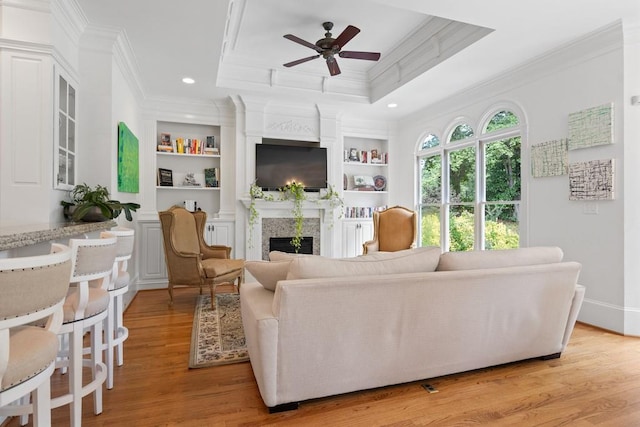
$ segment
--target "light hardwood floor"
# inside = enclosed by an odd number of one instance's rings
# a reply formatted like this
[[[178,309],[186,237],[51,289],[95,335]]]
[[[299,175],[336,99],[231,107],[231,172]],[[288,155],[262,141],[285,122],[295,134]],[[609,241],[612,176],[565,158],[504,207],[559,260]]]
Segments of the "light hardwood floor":
[[[249,363],[189,370],[188,363],[191,327],[198,289],[177,289],[173,308],[167,308],[167,291],[145,291],[138,294],[125,314],[125,322],[131,334],[125,345],[125,364],[115,369],[115,388],[104,392],[104,413],[93,416],[91,396],[83,400],[83,426],[270,426],[461,426],[468,425],[561,426],[640,426],[640,339],[621,336],[578,323],[568,347],[560,359],[547,361],[535,360],[394,386],[303,402],[297,411],[269,414],[261,400]],[[53,411],[53,426],[69,425],[68,406]],[[430,394],[421,387],[423,383],[431,383],[439,392]],[[54,374],[53,389],[61,387],[60,376]],[[19,426],[17,419],[5,423],[11,427]]]

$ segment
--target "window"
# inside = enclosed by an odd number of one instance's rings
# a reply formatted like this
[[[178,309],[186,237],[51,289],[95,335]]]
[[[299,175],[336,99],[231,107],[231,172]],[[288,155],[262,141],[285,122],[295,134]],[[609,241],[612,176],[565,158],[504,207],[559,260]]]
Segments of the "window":
[[[436,134],[430,134],[420,143],[418,152],[420,201],[420,242],[423,247],[437,245],[452,251],[464,251],[476,249],[505,249],[518,247],[520,242],[519,221],[521,193],[521,126],[518,117],[509,110],[501,110],[490,117],[484,124],[482,135],[476,136],[472,126],[466,123],[454,125],[446,144],[441,145]],[[427,141],[439,141],[433,145]]]
[[[70,83],[70,79],[61,74],[57,74],[56,79],[56,83],[57,127],[57,131],[54,136],[56,151],[54,154],[54,188],[67,190],[72,188],[75,184],[76,162],[76,139],[77,127],[76,114],[77,96],[75,83]]]

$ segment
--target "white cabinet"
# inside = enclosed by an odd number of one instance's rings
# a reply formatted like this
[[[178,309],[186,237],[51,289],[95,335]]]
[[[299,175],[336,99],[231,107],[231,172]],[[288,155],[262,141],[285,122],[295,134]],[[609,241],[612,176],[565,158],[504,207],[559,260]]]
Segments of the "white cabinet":
[[[149,285],[164,284],[166,287],[167,279],[167,275],[161,225],[159,221],[139,221],[140,229],[140,233],[136,233],[140,236],[140,242],[138,246],[139,253],[137,258],[139,261],[139,285],[149,287],[158,287]]]
[[[235,233],[233,221],[213,220],[209,220],[205,225],[204,238],[206,243],[210,245],[223,245],[232,247],[231,256],[233,259],[234,237]]]
[[[355,257],[363,254],[363,243],[373,238],[373,219],[367,219],[357,220],[349,219],[345,219],[343,222],[343,257]]]

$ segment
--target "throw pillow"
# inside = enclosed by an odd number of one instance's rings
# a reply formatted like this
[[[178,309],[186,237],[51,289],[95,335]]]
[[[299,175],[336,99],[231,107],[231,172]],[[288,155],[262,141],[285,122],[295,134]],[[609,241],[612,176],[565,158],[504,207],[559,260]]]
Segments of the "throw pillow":
[[[446,271],[497,268],[562,262],[563,254],[561,249],[557,247],[532,247],[530,248],[523,248],[500,250],[468,251],[469,252],[448,252],[441,255],[439,263],[437,267],[437,271]]]
[[[286,280],[291,261],[289,258],[289,260],[277,261],[245,261],[245,267],[262,286],[271,291],[275,291],[278,280]]]
[[[292,260],[286,280],[298,279],[378,275],[401,273],[430,272],[435,271],[441,252],[439,247],[425,247],[395,252],[377,253],[351,258],[334,259],[322,257],[297,257]]]

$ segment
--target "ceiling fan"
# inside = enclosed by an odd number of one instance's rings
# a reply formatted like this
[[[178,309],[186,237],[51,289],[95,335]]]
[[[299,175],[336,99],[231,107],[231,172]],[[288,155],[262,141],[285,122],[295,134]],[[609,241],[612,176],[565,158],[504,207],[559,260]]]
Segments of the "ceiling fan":
[[[324,38],[319,40],[313,44],[291,34],[284,35],[285,38],[315,50],[318,54],[283,64],[286,67],[291,67],[320,57],[321,56],[325,59],[331,76],[339,75],[341,72],[335,57],[336,53],[340,58],[347,58],[377,61],[380,57],[380,53],[372,52],[346,51],[341,50],[352,38],[360,32],[360,29],[349,24],[338,37],[334,39],[330,31],[333,27],[333,22],[324,22],[322,25],[326,32]]]

